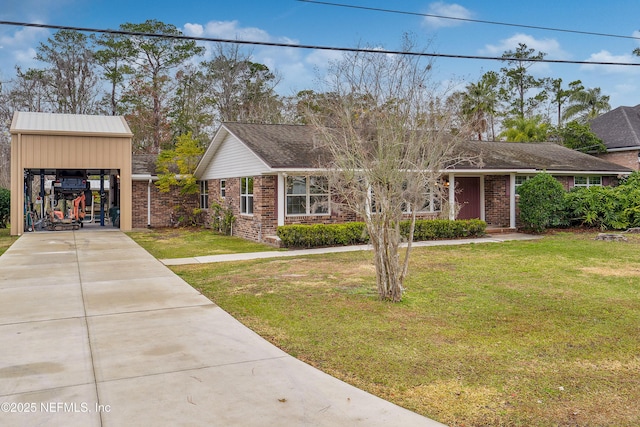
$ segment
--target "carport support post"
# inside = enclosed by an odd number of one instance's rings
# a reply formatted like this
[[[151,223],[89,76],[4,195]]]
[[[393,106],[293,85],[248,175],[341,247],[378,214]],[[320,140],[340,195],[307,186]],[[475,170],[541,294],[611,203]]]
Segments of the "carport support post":
[[[45,174],[43,169],[41,169],[40,172],[40,202],[41,218],[42,220],[45,216],[45,205],[44,201],[45,197]]]
[[[104,170],[101,169],[100,172],[100,225],[104,227],[104,194],[105,196],[104,187]]]

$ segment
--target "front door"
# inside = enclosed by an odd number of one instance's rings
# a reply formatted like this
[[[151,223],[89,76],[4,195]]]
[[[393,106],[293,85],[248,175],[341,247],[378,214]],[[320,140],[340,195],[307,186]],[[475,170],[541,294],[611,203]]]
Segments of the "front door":
[[[455,177],[455,199],[460,209],[456,219],[481,219],[481,204],[480,177]]]

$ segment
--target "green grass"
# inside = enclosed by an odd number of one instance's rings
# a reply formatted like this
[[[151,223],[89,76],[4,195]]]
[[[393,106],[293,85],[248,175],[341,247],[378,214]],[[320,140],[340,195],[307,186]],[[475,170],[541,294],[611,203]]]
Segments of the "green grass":
[[[278,250],[272,246],[251,242],[241,238],[219,235],[207,230],[199,229],[179,229],[168,228],[137,232],[128,232],[127,234],[146,250],[159,259],[176,258],[237,253],[256,252]]]
[[[453,426],[532,426],[582,425],[605,426],[640,425],[640,287],[640,236],[629,236],[629,243],[593,241],[594,234],[558,233],[541,240],[414,249],[404,301],[396,304],[377,301],[371,255],[365,252],[177,267],[173,270],[232,315],[287,352],[339,378],[407,408]]]
[[[16,236],[12,236],[10,235],[10,231],[9,227],[4,229],[0,229],[0,255],[2,255],[13,243],[18,238]]]

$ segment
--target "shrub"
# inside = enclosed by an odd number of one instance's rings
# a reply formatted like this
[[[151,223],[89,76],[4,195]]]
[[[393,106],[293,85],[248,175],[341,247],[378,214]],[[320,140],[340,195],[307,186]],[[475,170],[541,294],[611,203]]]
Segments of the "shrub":
[[[480,219],[466,220],[456,220],[454,221],[442,219],[435,219],[433,220],[417,220],[415,225],[414,234],[414,241],[420,241],[441,239],[469,237],[477,237],[483,235],[486,229],[486,223]],[[401,231],[401,235],[407,239],[409,234],[410,221],[404,221],[400,223]]]
[[[314,247],[347,245],[368,243],[368,238],[364,222],[352,222],[343,224],[290,225],[278,227],[277,234],[281,241],[283,247]],[[486,227],[486,222],[479,220],[417,220],[414,231],[414,241],[480,236],[484,234]],[[410,220],[400,222],[400,233],[406,239],[409,234]]]
[[[336,246],[368,243],[368,237],[366,234],[366,228],[364,222],[350,222],[352,223],[338,224],[293,225],[281,226],[277,228],[277,234],[280,239],[284,247],[307,247]]]
[[[603,187],[575,188],[565,195],[566,216],[571,224],[595,227],[602,229],[616,229],[620,230],[632,227],[640,227],[640,172],[635,172],[620,182],[619,187]]]
[[[622,214],[623,210],[620,201],[620,197],[621,193],[619,188],[594,186],[587,188],[575,188],[565,195],[566,216],[571,224],[600,228],[601,229],[623,229],[627,227],[628,223],[624,218]]]
[[[235,223],[236,219],[230,206],[224,207],[221,202],[215,202],[211,204],[210,224],[211,228],[219,233],[226,235],[231,235],[232,231],[233,224]]]
[[[520,218],[526,228],[534,232],[542,232],[547,228],[566,224],[564,213],[564,202],[565,192],[561,184],[548,173],[541,173],[524,183],[518,188],[520,213]]]
[[[10,191],[4,188],[0,188],[0,228],[6,228],[10,218],[10,202],[11,204],[10,195]]]

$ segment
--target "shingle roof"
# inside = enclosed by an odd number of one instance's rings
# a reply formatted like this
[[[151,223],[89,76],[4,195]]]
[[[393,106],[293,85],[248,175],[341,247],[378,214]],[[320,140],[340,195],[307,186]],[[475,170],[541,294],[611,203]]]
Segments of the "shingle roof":
[[[327,153],[319,144],[315,143],[312,127],[301,125],[269,124],[237,123],[223,123],[229,131],[243,142],[271,168],[303,168],[318,167],[326,157]]]
[[[53,134],[73,134],[96,135],[121,136],[132,136],[131,130],[122,116],[107,116],[32,112],[15,112],[13,118],[10,130],[11,133],[25,133],[36,134],[40,133]]]
[[[481,156],[482,164],[460,164],[452,168],[459,171],[470,170],[503,170],[507,171],[530,170],[562,171],[573,172],[598,171],[616,173],[627,173],[631,170],[587,154],[581,153],[553,143],[521,143],[468,141],[458,147],[469,156]],[[224,123],[225,127],[245,144],[271,168],[311,168],[318,167],[328,154],[321,144],[314,142],[313,130],[310,126],[296,125],[252,124],[240,123]]]
[[[521,143],[499,142],[469,141],[462,144],[460,148],[468,155],[474,156],[479,155],[482,161],[480,167],[467,164],[455,167],[456,170],[474,169],[497,170],[514,170],[533,169],[537,170],[577,172],[586,171],[606,171],[616,173],[631,172],[627,168],[584,153],[578,152],[553,143]]]
[[[156,154],[133,154],[132,157],[132,174],[137,175],[156,175],[156,162],[158,155]]]
[[[640,147],[640,105],[633,107],[622,106],[601,115],[590,121],[591,130],[602,140],[608,149],[616,149],[632,147]]]

